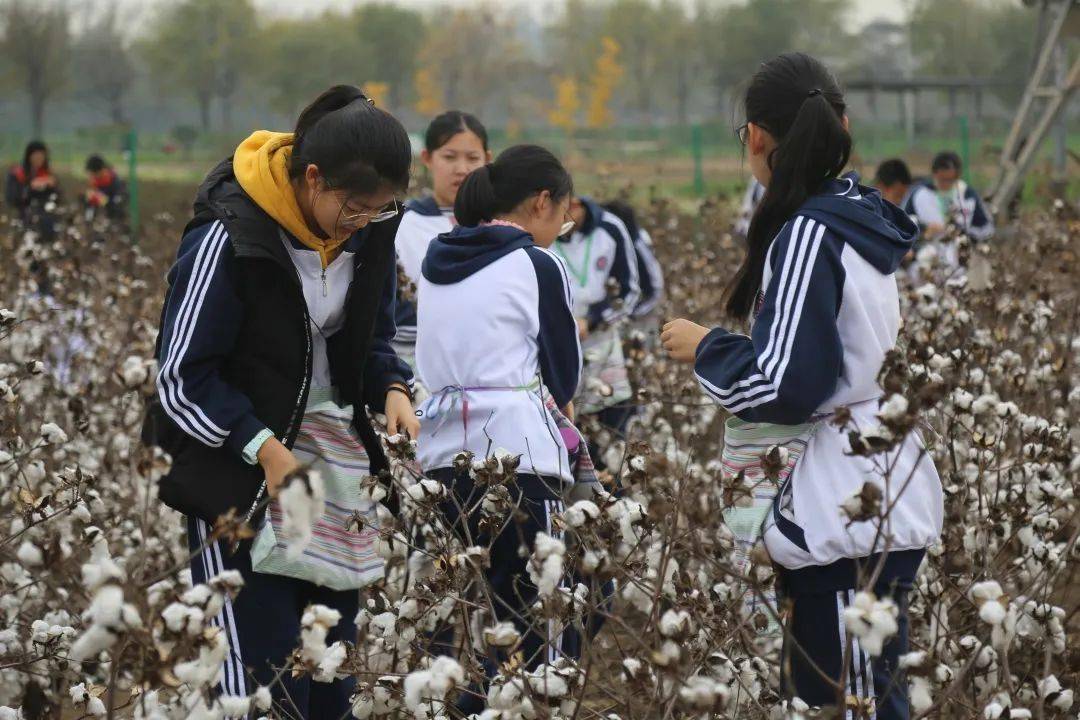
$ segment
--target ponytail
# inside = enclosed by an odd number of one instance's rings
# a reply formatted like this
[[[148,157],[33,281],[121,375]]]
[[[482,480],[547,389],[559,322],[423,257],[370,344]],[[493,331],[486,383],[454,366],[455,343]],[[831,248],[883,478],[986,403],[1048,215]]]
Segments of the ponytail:
[[[772,176],[752,218],[747,235],[747,255],[725,293],[725,309],[729,316],[745,319],[754,309],[769,248],[776,235],[811,195],[816,193],[825,181],[837,177],[843,170],[851,155],[852,139],[843,123],[846,105],[836,80],[818,60],[801,53],[787,53],[764,63],[754,76],[746,93],[746,119],[770,133],[778,144],[766,159]]]
[[[303,176],[309,164],[315,164],[324,178],[334,188],[357,194],[369,194],[386,187],[395,192],[404,192],[408,186],[412,155],[408,134],[399,121],[387,112],[379,108],[357,87],[338,84],[325,91],[301,112],[296,124],[288,174],[294,179]]]
[[[495,161],[476,169],[466,177],[459,189],[455,200],[454,215],[460,226],[471,227],[494,220],[498,216],[512,211],[526,199],[545,190],[557,201],[573,193],[572,179],[559,160],[547,150],[535,145],[516,145],[502,152]]]

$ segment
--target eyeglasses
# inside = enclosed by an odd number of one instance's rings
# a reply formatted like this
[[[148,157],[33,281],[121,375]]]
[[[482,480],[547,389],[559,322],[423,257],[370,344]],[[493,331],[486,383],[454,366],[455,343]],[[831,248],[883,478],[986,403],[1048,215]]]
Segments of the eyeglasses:
[[[561,226],[557,237],[564,237],[570,235],[575,230],[577,223],[570,214],[568,209],[564,214],[564,222]]]
[[[396,198],[381,208],[351,213],[346,213],[346,201],[342,201],[340,211],[339,220],[342,225],[349,226],[361,223],[365,221],[368,223],[377,223],[385,221],[397,216],[400,211],[400,207]]]
[[[396,197],[392,201],[380,208],[353,212],[346,212],[351,209],[346,207],[348,200],[340,200],[338,223],[346,227],[354,226],[364,223],[377,223],[385,221],[397,216],[400,212],[400,206]],[[334,192],[338,190],[323,178],[323,183],[329,191]]]
[[[738,140],[742,145],[746,145],[748,140],[748,123],[744,123],[735,129],[735,135]]]

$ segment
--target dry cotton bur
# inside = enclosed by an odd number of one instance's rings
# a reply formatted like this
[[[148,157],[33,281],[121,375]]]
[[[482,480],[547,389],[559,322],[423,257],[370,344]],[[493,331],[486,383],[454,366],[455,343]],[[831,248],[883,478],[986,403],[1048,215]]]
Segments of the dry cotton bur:
[[[402,512],[393,520],[383,512],[385,582],[364,592],[357,643],[325,645],[326,633],[340,618],[327,608],[309,607],[288,673],[311,673],[317,682],[355,674],[355,717],[435,717],[452,714],[452,700],[479,676],[482,657],[509,657],[488,689],[486,718],[782,718],[836,716],[777,700],[779,645],[764,613],[745,617],[744,595],[770,591],[772,570],[760,554],[741,572],[735,570],[733,538],[720,521],[723,508],[746,501],[749,489],[718,474],[723,414],[699,392],[685,367],[670,364],[637,334],[626,342],[640,388],[638,428],[628,444],[600,438],[625,492],[576,501],[538,542],[528,567],[541,596],[527,619],[541,629],[579,626],[593,613],[608,618],[579,661],[561,660],[529,671],[513,659],[519,633],[512,623],[496,622],[482,577],[488,549],[446,532],[436,508],[445,491],[411,471],[412,445],[399,437],[388,441]],[[207,585],[190,587],[181,518],[155,500],[155,481],[170,461],[137,443],[144,398],[154,391],[153,345],[165,267],[178,233],[167,219],[159,219],[144,246],[161,256],[153,261],[111,228],[62,223],[54,243],[9,222],[0,244],[0,488],[0,719],[99,716],[154,718],[289,717],[289,708],[272,706],[266,687],[247,698],[220,698],[213,690],[226,641],[211,621],[231,593],[244,592],[239,577],[225,572]],[[1024,221],[1010,240],[983,253],[961,245],[973,267],[969,282],[944,280],[930,257],[921,257],[923,280],[903,280],[904,346],[888,360],[879,428],[851,428],[853,446],[888,467],[890,447],[909,427],[920,426],[944,479],[946,531],[923,567],[911,603],[911,652],[905,658],[914,708],[926,716],[964,718],[1077,717],[1072,698],[1080,670],[1077,642],[1077,446],[1080,429],[1080,341],[1077,337],[1080,224],[1060,208]],[[719,295],[740,254],[727,232],[727,205],[706,203],[698,216],[684,216],[658,201],[642,212],[661,252],[669,282],[668,314],[718,321]],[[516,460],[501,456],[462,459],[485,490],[480,511],[489,529],[514,520],[508,483]],[[864,593],[847,612],[847,625],[869,651],[896,631],[894,606]],[[888,506],[878,488],[868,487],[853,498],[837,498],[836,513],[883,526],[882,543],[888,543]],[[444,622],[457,627],[460,644],[474,649],[455,658],[429,656],[432,630]],[[317,477],[289,493],[294,519],[310,514],[320,501]],[[610,580],[616,591],[608,603],[601,588]]]

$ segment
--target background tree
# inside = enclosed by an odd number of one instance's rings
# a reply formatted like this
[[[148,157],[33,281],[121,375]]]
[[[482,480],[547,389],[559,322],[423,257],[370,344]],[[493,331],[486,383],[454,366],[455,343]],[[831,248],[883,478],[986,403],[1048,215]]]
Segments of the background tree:
[[[211,124],[211,104],[215,97],[223,102],[222,115],[226,128],[231,122],[234,97],[244,70],[250,70],[257,38],[254,7],[249,0],[184,0],[178,4],[165,6],[153,26],[143,47],[144,56],[157,83],[189,91],[197,101],[201,128],[205,133]]]
[[[136,76],[135,64],[126,40],[120,30],[117,4],[111,4],[104,7],[95,18],[91,18],[75,41],[72,52],[72,61],[79,74],[78,94],[90,104],[100,107],[105,111],[111,123],[119,125],[126,124],[125,100],[132,89]]]
[[[610,106],[613,95],[624,74],[624,69],[619,60],[621,48],[618,42],[613,38],[606,36],[600,39],[603,50],[596,59],[589,89],[589,101],[586,117],[586,125],[591,128],[611,127],[615,119]]]
[[[263,28],[258,61],[260,66],[259,85],[272,109],[290,122],[305,105],[333,83],[358,83],[350,67],[342,67],[341,58],[355,42],[353,30],[341,13],[327,12],[318,16],[296,20],[283,20],[272,22]],[[301,60],[312,71],[296,72]]]
[[[1005,101],[1016,102],[1026,80],[1031,67],[1037,11],[1017,4],[986,3],[975,0],[951,0],[947,3],[918,0],[912,10],[910,26],[910,42],[918,70],[927,75],[951,77],[990,77],[1003,83],[995,90]]]
[[[349,65],[355,69],[358,82],[371,81],[388,84],[388,92],[380,105],[401,109],[406,104],[408,89],[417,69],[420,49],[425,40],[425,24],[419,12],[387,2],[360,5],[353,13],[352,24],[356,30],[357,39],[343,55]]]
[[[40,0],[5,0],[0,6],[0,20],[2,31],[0,38],[0,51],[14,75],[14,80],[25,90],[29,103],[32,129],[35,136],[42,136],[44,129],[46,104],[65,85],[71,52],[70,15],[68,7],[64,2],[51,3]]]

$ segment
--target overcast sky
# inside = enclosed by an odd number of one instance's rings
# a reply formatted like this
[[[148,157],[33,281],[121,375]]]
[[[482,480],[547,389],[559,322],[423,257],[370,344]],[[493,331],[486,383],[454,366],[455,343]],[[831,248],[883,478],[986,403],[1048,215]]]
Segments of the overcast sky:
[[[316,13],[328,8],[340,8],[361,4],[361,0],[254,0],[257,6],[275,15],[294,16]],[[872,20],[883,18],[899,20],[905,17],[908,0],[851,0],[852,9],[850,19],[854,27],[859,27]],[[397,0],[400,4],[412,7],[422,8],[446,4],[465,7],[477,4],[477,0]],[[549,16],[558,10],[563,4],[562,0],[535,0],[526,4],[538,17]],[[724,4],[722,0],[715,0],[720,4]]]

